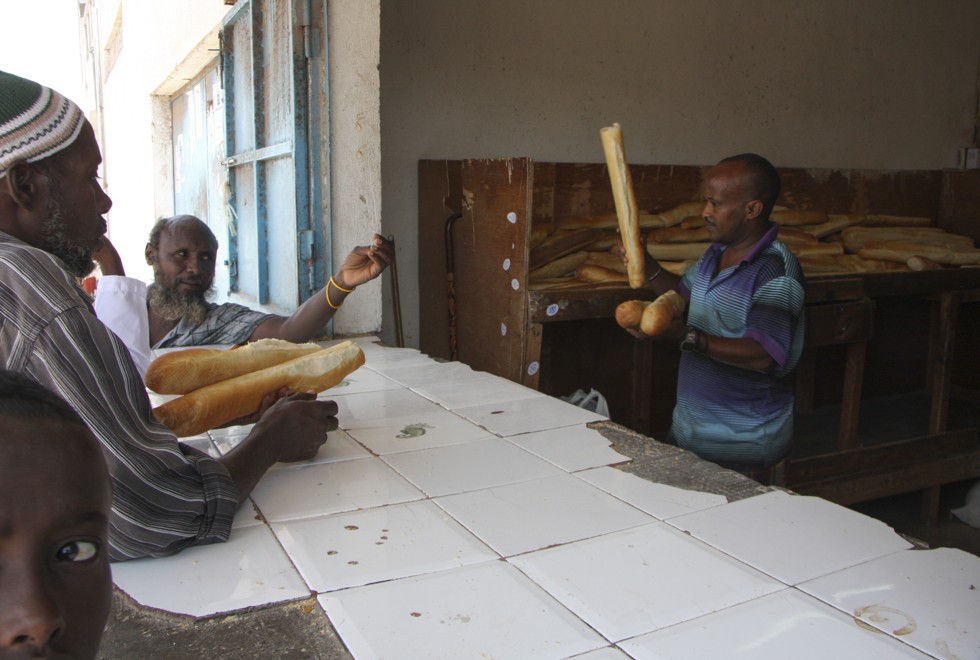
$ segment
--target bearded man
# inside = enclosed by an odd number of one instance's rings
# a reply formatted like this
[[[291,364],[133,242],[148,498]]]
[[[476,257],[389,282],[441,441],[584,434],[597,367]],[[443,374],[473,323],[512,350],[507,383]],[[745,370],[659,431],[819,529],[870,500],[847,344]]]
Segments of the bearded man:
[[[128,346],[142,374],[151,360],[151,349],[219,344],[240,344],[264,338],[276,338],[294,342],[307,342],[321,329],[356,287],[379,276],[394,257],[391,244],[375,233],[373,245],[356,247],[345,259],[340,269],[320,292],[312,296],[289,317],[260,312],[236,303],[215,304],[211,302],[218,245],[217,239],[206,224],[195,216],[180,215],[159,220],[152,229],[145,250],[146,261],[154,270],[154,282],[148,286],[124,275],[118,255],[107,239],[95,256],[103,270],[95,302],[96,313]]]
[[[102,156],[92,128],[79,107],[56,91],[0,70],[0,368],[19,373],[51,390],[73,408],[100,442],[112,483],[112,505],[109,518],[109,556],[113,561],[171,554],[189,546],[227,540],[236,511],[266,470],[278,461],[298,461],[312,458],[337,426],[335,402],[316,400],[316,393],[269,392],[256,414],[257,422],[244,441],[230,452],[216,459],[178,442],[174,434],[154,417],[146,390],[124,344],[96,318],[87,295],[76,283],[94,267],[93,254],[102,244],[111,200],[100,185],[98,175]]]

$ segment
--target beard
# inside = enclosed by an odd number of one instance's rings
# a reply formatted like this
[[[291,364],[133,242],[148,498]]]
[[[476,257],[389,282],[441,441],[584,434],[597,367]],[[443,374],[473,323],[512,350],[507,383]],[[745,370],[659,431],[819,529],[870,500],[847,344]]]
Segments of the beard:
[[[66,270],[73,275],[80,278],[87,276],[94,269],[95,264],[92,258],[92,251],[77,244],[68,234],[64,219],[64,208],[60,200],[56,195],[52,194],[47,201],[46,210],[46,220],[42,228],[42,237],[45,243],[44,249],[62,261]]]
[[[147,295],[147,301],[151,308],[162,317],[169,321],[178,321],[185,318],[193,327],[201,324],[205,319],[209,310],[209,301],[216,293],[213,285],[203,292],[185,294],[174,288],[167,288],[155,283],[148,286]]]

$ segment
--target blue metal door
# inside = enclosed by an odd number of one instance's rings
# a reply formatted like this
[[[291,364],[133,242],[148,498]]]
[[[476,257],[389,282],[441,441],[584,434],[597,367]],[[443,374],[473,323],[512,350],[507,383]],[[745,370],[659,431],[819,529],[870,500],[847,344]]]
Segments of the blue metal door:
[[[311,89],[316,90],[308,72],[321,70],[315,59],[322,58],[325,50],[320,39],[311,38],[309,0],[240,0],[225,19],[222,37],[222,77],[224,89],[226,166],[228,170],[228,235],[229,289],[236,298],[253,306],[287,313],[324,285],[321,255],[325,253],[319,210],[321,202],[319,146],[311,159],[308,144],[321,145],[317,117],[310,121]]]

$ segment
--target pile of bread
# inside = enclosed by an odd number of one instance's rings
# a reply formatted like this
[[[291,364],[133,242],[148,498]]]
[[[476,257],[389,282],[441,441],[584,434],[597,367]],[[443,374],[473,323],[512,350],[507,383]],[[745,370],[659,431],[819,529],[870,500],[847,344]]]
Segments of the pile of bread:
[[[980,249],[976,249],[972,238],[948,232],[933,226],[931,218],[872,214],[835,215],[817,211],[776,207],[770,218],[780,227],[778,236],[798,257],[806,275],[939,269],[945,267],[980,266]],[[619,240],[617,214],[595,216],[569,217],[548,225],[531,227],[529,285],[532,290],[604,285],[624,286],[627,281],[626,269],[618,255]],[[668,271],[681,275],[701,256],[710,244],[702,213],[704,202],[692,201],[661,213],[638,213],[640,226],[646,237],[646,250]]]
[[[297,344],[277,339],[262,339],[238,348],[228,349],[196,348],[171,352],[158,357],[150,364],[145,376],[146,387],[157,393],[183,395],[154,408],[154,416],[180,437],[193,436],[249,416],[256,412],[265,396],[285,388],[290,393],[309,391],[321,392],[340,383],[351,373],[364,364],[365,356],[359,345],[349,340],[327,348],[314,343]]]

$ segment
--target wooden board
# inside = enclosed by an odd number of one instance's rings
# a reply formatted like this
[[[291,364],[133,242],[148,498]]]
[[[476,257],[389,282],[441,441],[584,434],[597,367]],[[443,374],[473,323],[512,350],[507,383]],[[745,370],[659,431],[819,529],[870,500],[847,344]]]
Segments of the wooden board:
[[[461,175],[464,204],[463,217],[457,225],[454,237],[459,345],[459,360],[478,370],[482,370],[522,383],[527,325],[526,298],[529,220],[531,213],[531,162],[527,159],[463,160]]]

